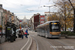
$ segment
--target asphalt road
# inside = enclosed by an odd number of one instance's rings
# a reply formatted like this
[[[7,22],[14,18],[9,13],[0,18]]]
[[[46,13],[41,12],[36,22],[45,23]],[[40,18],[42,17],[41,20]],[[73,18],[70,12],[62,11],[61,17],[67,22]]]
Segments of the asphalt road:
[[[32,30],[30,34],[33,39],[35,39],[35,40],[38,45],[37,44],[38,48],[37,46],[38,49],[36,50],[75,50],[75,39],[67,39],[63,37],[62,37],[59,39],[46,39],[45,37],[37,36],[37,32],[32,32]]]
[[[59,39],[46,39],[45,37],[37,36],[37,32],[31,31],[29,31],[29,37],[27,38],[24,37],[24,39],[21,38],[17,38],[16,41],[15,41],[11,43],[12,42],[7,42],[0,44],[0,50],[75,50],[75,39],[67,39],[63,37],[62,37]],[[27,48],[30,46],[30,49]],[[31,46],[29,45],[31,44]],[[32,42],[33,43],[31,43],[31,42]]]

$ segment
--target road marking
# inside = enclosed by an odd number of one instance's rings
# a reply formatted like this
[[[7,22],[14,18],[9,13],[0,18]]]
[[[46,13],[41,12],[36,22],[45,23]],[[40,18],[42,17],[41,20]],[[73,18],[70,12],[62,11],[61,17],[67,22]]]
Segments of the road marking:
[[[39,48],[37,40],[33,38],[36,42],[37,48],[37,50],[39,50]]]
[[[31,38],[31,42],[28,48],[26,49],[29,50],[32,44],[32,38],[30,37]]]
[[[26,43],[20,50],[21,50],[25,49],[23,48],[26,47],[27,43],[28,45],[29,39],[28,37],[28,41]]]
[[[68,44],[64,43],[63,42],[59,40],[54,40],[64,45],[65,46],[70,46]],[[74,50],[75,50],[75,49],[71,49]]]
[[[54,46],[52,44],[47,41],[46,41],[50,46]],[[54,50],[58,50],[59,49],[53,48]]]

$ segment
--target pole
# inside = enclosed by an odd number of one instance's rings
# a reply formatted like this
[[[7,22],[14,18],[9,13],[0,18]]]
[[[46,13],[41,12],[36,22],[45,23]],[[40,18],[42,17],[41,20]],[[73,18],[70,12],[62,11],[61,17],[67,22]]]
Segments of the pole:
[[[65,17],[64,15],[65,19],[65,32],[66,30],[66,12],[65,1],[64,4],[64,13]]]
[[[75,34],[75,8],[74,9],[74,29],[73,27],[74,30],[73,30]]]
[[[50,7],[53,7],[51,6],[45,6],[44,4],[44,7],[49,7],[49,18],[50,16]],[[54,4],[53,6],[55,6]],[[50,18],[49,19],[50,21]]]
[[[48,16],[50,17],[50,7],[52,6],[45,6],[44,4],[44,7],[49,7],[49,15]],[[50,18],[48,19],[50,20]]]
[[[49,21],[50,19],[50,5],[49,7]]]
[[[50,5],[49,7],[49,16],[50,14]]]
[[[66,30],[66,15],[65,17],[65,32]]]
[[[2,25],[2,11],[1,13],[1,27]]]

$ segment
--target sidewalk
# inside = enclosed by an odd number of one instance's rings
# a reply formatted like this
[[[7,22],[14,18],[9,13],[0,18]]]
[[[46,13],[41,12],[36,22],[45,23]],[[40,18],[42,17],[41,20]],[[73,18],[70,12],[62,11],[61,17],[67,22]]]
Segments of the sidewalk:
[[[27,42],[28,40],[29,39],[24,37],[24,39],[20,38],[17,38],[16,41],[12,42],[5,42],[1,44],[0,45],[0,50],[20,50]]]

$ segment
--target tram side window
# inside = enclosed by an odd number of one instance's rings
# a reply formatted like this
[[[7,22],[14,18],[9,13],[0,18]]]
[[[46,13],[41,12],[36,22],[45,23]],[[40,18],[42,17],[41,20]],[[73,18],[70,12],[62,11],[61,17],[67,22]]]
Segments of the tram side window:
[[[38,33],[38,29],[36,29],[37,31]]]
[[[46,25],[44,29],[45,33],[49,33],[49,25],[48,25],[47,26]]]
[[[41,32],[44,33],[44,28],[41,28]]]
[[[44,31],[46,34],[47,32],[47,26],[45,26]]]
[[[40,33],[40,29],[38,29],[39,34]]]
[[[46,33],[46,28],[44,28],[44,33]]]
[[[47,25],[45,29],[46,29],[46,33],[49,33],[49,25]]]
[[[44,30],[42,30],[42,33],[44,33]]]
[[[41,29],[39,29],[40,34],[41,33]]]

